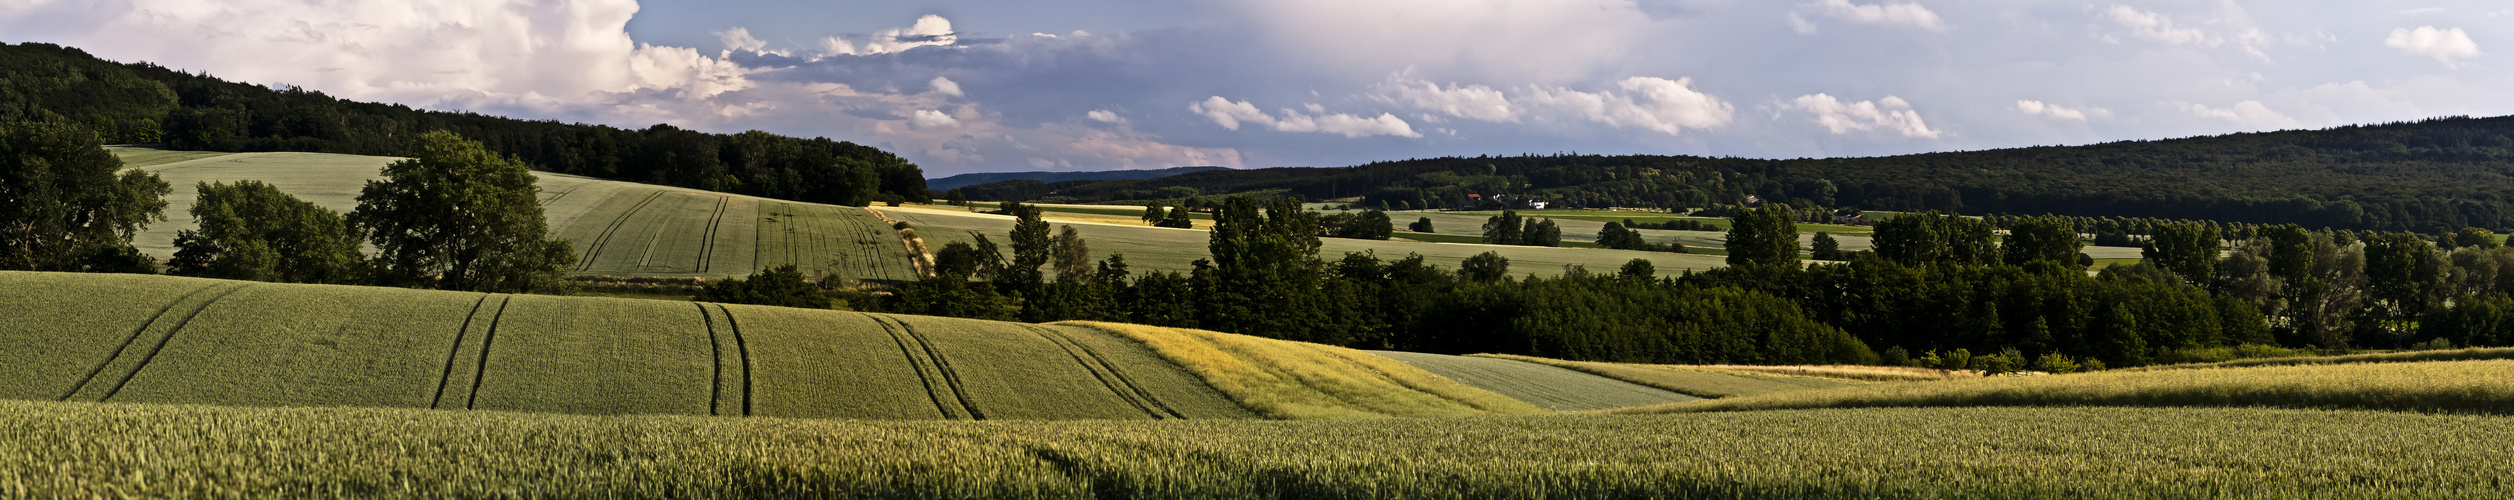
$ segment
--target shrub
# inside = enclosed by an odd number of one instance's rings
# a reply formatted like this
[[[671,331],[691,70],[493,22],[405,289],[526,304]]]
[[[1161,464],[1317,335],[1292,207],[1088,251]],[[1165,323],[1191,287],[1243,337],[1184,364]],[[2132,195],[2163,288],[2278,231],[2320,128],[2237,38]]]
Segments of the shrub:
[[[789,264],[759,271],[746,279],[728,279],[708,285],[697,294],[694,301],[824,309],[830,308],[834,303],[822,291],[821,287],[807,279],[796,266]]]
[[[2072,373],[2077,371],[2082,367],[2074,359],[2055,351],[2046,353],[2035,362],[2033,368],[2040,371],[2056,374]]]

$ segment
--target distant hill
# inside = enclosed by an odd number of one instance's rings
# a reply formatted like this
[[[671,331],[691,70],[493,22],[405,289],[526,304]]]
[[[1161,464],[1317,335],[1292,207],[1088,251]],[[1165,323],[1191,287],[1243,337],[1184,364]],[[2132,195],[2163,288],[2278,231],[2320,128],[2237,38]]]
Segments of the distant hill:
[[[2468,226],[2514,231],[2514,116],[2485,118],[2451,117],[2409,122],[2184,138],[1858,158],[1759,159],[1730,157],[1549,155],[1454,157],[1377,162],[1353,167],[1231,170],[1144,180],[1081,181],[1001,187],[1002,199],[1033,199],[1061,203],[1125,202],[1248,193],[1301,196],[1313,200],[1359,197],[1365,205],[1385,203],[1392,208],[1452,207],[1474,194],[1593,206],[1650,207],[1704,207],[1740,204],[1749,197],[1782,203],[1877,210],[1944,210],[1967,214],[2038,214],[2204,220],[2429,233]]]
[[[1226,167],[1212,166],[1190,166],[1151,170],[1124,170],[1065,172],[1036,171],[1032,172],[992,172],[963,174],[927,180],[927,188],[939,191],[979,184],[1016,180],[1032,180],[1047,183],[1082,180],[1135,180],[1159,178],[1188,173],[1230,169]]]

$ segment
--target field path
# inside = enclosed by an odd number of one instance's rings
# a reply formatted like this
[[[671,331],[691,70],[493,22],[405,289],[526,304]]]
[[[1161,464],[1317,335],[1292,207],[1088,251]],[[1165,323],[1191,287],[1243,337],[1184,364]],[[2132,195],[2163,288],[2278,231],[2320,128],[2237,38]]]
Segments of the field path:
[[[984,419],[983,413],[971,402],[951,369],[928,342],[896,318],[885,315],[869,315],[890,334],[914,368],[936,407],[948,419]]]
[[[1167,419],[1186,418],[1181,413],[1167,406],[1150,392],[1142,388],[1099,354],[1063,333],[1046,327],[1026,326],[1026,329],[1061,347],[1097,379],[1111,392],[1154,419]]]
[[[698,308],[707,325],[715,366],[715,381],[710,398],[711,415],[754,415],[752,403],[752,370],[748,346],[742,336],[737,321],[730,311],[720,304],[698,303]],[[720,330],[717,325],[720,318],[724,324]]]
[[[91,400],[81,394],[93,395],[92,401],[107,401],[122,390],[172,339],[176,334],[204,311],[221,300],[252,285],[239,283],[220,288],[199,301],[180,319],[163,328],[158,328],[165,316],[152,319],[149,325],[133,333],[106,363],[102,364],[64,400]],[[132,357],[130,347],[142,344],[148,345],[147,351]],[[99,386],[99,375],[113,380],[110,386]],[[195,293],[178,302],[189,302],[203,294]]]
[[[493,294],[482,294],[465,319],[449,349],[436,393],[431,399],[430,408],[448,409],[447,390],[461,391],[453,398],[462,402],[461,408],[469,409],[480,384],[479,376],[486,363],[486,353],[498,322],[511,299]],[[495,298],[499,304],[492,309],[486,304]]]
[[[1513,360],[1393,351],[1370,351],[1375,354],[1397,360],[1448,378],[1556,411],[1579,411],[1627,407],[1696,400],[1696,397],[1568,369]]]

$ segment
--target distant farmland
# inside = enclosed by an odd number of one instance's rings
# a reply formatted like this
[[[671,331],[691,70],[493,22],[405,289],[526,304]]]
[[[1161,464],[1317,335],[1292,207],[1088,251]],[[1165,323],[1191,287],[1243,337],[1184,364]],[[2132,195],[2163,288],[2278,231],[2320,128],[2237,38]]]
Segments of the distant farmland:
[[[536,171],[552,236],[573,241],[579,260],[569,271],[581,275],[653,277],[739,277],[766,268],[793,263],[806,273],[861,280],[911,280],[917,277],[906,249],[895,232],[862,208],[787,202],[689,189],[604,180]],[[345,213],[357,207],[356,196],[368,180],[378,179],[379,168],[399,158],[309,153],[200,154],[118,146],[112,150],[130,165],[157,173],[176,189],[168,196],[167,221],[151,225],[133,241],[142,251],[160,259],[171,258],[176,232],[195,227],[189,214],[197,182],[263,181],[304,200]]]

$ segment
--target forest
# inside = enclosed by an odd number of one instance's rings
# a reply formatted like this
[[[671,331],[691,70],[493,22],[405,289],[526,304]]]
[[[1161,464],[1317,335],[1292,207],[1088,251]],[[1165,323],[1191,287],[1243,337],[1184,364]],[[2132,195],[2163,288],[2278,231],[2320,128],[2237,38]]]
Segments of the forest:
[[[1398,209],[1454,208],[1473,194],[1543,200],[1570,207],[1698,208],[1747,204],[1748,198],[1795,205],[1894,211],[1938,210],[1969,215],[2040,215],[2206,220],[2226,223],[2295,224],[2312,228],[2432,232],[2472,227],[2514,231],[2514,136],[2514,117],[2447,117],[2414,122],[2068,146],[2052,146],[1859,158],[1750,159],[1733,157],[1548,155],[1454,157],[1389,161],[1339,168],[1284,168],[1201,172],[1156,179],[1046,183],[1010,181],[967,188],[1013,201],[1112,202],[1257,192],[1287,193],[1313,200],[1359,198],[1366,205]]]
[[[802,139],[754,131],[732,134],[710,134],[659,124],[641,130],[416,109],[405,106],[349,101],[291,86],[275,89],[141,63],[124,64],[98,59],[78,49],[40,43],[0,44],[0,121],[60,121],[82,125],[110,144],[162,143],[174,149],[237,152],[289,151],[411,157],[424,132],[448,131],[485,144],[491,151],[517,158],[536,170],[810,202],[861,206],[875,201],[929,200],[922,171],[916,165],[877,148],[824,138]]]

